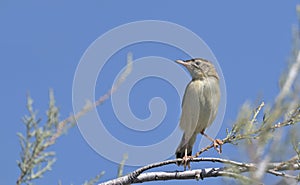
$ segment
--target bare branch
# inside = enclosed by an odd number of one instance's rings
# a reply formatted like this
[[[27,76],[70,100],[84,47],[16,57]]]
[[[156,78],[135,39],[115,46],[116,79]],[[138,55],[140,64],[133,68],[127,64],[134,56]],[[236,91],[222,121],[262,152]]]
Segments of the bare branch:
[[[165,180],[184,179],[194,179],[198,180],[210,177],[223,176],[227,176],[237,178],[241,180],[249,181],[249,178],[244,176],[240,175],[240,173],[248,172],[257,170],[258,166],[253,163],[247,163],[239,162],[231,160],[219,158],[192,158],[189,162],[216,162],[226,164],[232,167],[225,167],[204,169],[200,169],[189,171],[177,172],[154,172],[141,174],[147,170],[171,164],[175,164],[182,161],[182,159],[178,159],[163,161],[164,162],[155,163],[142,167],[131,173],[125,176],[115,179],[99,184],[100,185],[130,184],[135,183],[139,183],[149,181]],[[293,166],[282,165],[282,163],[268,163],[265,168],[267,173],[277,176],[279,176],[296,180],[300,181],[297,176],[293,176],[282,172],[279,172],[289,169],[300,170],[300,164],[293,164]]]
[[[202,180],[206,178],[223,176],[225,177],[229,177],[233,178],[238,179],[241,181],[246,182],[253,184],[262,184],[260,183],[247,177],[234,172],[228,171],[227,172],[227,168],[206,168],[204,169],[200,169],[187,171],[175,172],[151,172],[142,174],[135,179],[132,183],[140,183],[149,181],[170,180],[185,180],[189,179]]]

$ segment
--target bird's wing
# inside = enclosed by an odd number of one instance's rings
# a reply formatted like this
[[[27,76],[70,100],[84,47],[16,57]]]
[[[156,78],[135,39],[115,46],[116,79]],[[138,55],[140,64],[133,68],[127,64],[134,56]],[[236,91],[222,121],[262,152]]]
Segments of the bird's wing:
[[[206,86],[202,92],[203,92],[203,95],[199,97],[206,97],[206,99],[202,101],[206,103],[204,105],[203,103],[202,111],[201,111],[203,115],[200,115],[199,121],[198,124],[200,123],[202,125],[198,125],[200,129],[205,129],[210,126],[215,119],[217,114],[219,104],[220,100],[220,90],[219,85],[214,85],[219,82],[215,81],[215,80],[216,79],[207,79],[207,81]]]
[[[188,85],[185,92],[182,105],[182,112],[180,122],[180,127],[184,132],[185,137],[185,141],[188,142],[192,137],[195,133],[199,133],[199,131],[196,131],[196,129],[199,117],[200,110],[199,93],[200,84],[199,83],[195,81],[191,81]]]
[[[211,111],[211,115],[208,121],[209,125],[208,126],[212,124],[212,123],[215,119],[217,114],[220,101],[220,87],[218,86],[215,86],[211,87],[211,105],[212,109]]]

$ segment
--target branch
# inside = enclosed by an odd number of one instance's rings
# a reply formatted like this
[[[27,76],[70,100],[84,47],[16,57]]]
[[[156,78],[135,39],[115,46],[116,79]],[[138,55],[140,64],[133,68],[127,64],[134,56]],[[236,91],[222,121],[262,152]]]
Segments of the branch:
[[[177,172],[151,172],[142,174],[135,179],[132,183],[139,183],[151,181],[170,180],[185,180],[189,179],[202,180],[206,178],[223,176],[238,179],[244,182],[247,182],[253,184],[260,184],[260,183],[245,176],[243,176],[234,172],[226,171],[230,169],[224,168],[203,168],[205,169],[200,169],[187,171]],[[243,170],[242,168],[241,171]]]
[[[175,164],[182,161],[182,159],[178,159],[170,160],[165,161],[151,164],[140,168],[133,172],[125,176],[115,179],[99,184],[100,185],[130,184],[135,183],[139,183],[149,181],[165,180],[184,179],[195,179],[197,180],[212,177],[222,176],[226,176],[241,179],[239,180],[247,181],[251,180],[252,184],[254,181],[245,176],[240,175],[240,173],[254,171],[258,169],[257,165],[253,163],[247,163],[239,162],[231,160],[219,158],[192,158],[189,162],[216,162],[226,164],[232,167],[226,167],[199,169],[189,171],[175,172],[153,172],[141,174],[147,170],[171,164]],[[290,175],[280,171],[289,170],[300,170],[300,164],[286,165],[282,165],[282,163],[268,163],[266,168],[266,172],[273,175],[292,179],[296,181],[300,181],[299,177]]]
[[[260,133],[264,131],[273,130],[288,126],[296,123],[299,122],[300,112],[300,106],[293,111],[293,112],[289,118],[283,121],[269,127],[261,127],[251,132],[243,134],[238,134],[234,132],[230,131],[232,132],[228,133],[226,137],[221,140],[223,143],[223,145],[227,143],[231,143],[242,140],[247,139],[248,139],[254,135],[258,135]],[[194,155],[195,158],[199,157],[200,155],[206,151],[207,151],[212,148],[214,148],[214,144],[213,143],[203,148]],[[261,110],[264,105],[264,102],[263,102],[257,107],[255,112],[250,124],[252,124],[254,123],[257,116]]]
[[[290,91],[291,87],[293,84],[298,74],[298,72],[300,68],[300,53],[299,51],[297,57],[296,61],[291,67],[286,80],[280,93],[280,94],[276,97],[275,102],[281,102],[284,98]]]

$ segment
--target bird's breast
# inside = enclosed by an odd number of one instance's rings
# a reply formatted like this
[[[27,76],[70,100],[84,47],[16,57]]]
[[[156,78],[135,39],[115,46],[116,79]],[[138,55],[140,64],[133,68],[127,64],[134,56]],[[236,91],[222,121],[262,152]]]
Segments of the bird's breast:
[[[196,132],[198,133],[207,128],[212,123],[216,116],[220,98],[220,91],[218,81],[214,78],[208,78],[201,80],[194,80],[189,83],[186,89],[182,105],[182,114],[180,124],[181,128],[186,131],[195,133]]]

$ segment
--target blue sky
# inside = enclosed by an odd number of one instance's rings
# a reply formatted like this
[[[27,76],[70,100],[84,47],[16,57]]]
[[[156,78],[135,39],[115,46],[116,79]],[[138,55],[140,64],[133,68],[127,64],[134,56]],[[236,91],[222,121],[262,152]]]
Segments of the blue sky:
[[[297,23],[295,12],[297,1],[276,2],[272,1],[242,2],[238,1],[222,2],[205,2],[191,1],[179,3],[172,1],[130,1],[130,4],[119,1],[91,1],[87,2],[79,1],[50,1],[52,2],[30,1],[22,2],[3,0],[0,4],[0,19],[1,27],[0,42],[1,56],[0,80],[2,87],[1,98],[2,126],[0,143],[4,148],[1,153],[0,164],[1,175],[0,184],[14,184],[19,173],[16,163],[20,150],[16,133],[25,131],[20,118],[26,114],[26,93],[30,92],[33,99],[35,108],[39,110],[39,115],[44,119],[48,101],[48,89],[53,87],[57,103],[60,108],[62,120],[72,112],[72,84],[76,68],[83,54],[93,41],[106,32],[118,26],[135,21],[150,20],[159,20],[172,22],[185,27],[195,33],[204,40],[213,52],[217,59],[225,77],[227,92],[227,107],[223,124],[218,137],[224,136],[225,129],[231,125],[235,119],[241,105],[247,100],[255,101],[259,96],[267,102],[271,102],[278,92],[278,77],[284,69],[291,49],[291,33],[292,25]],[[63,184],[80,184],[102,171],[106,172],[102,180],[112,179],[116,176],[118,165],[104,158],[95,152],[84,140],[77,126],[61,137],[52,149],[56,151],[58,160],[53,167],[53,171],[47,173],[43,179],[37,181],[37,184],[54,184],[61,180]],[[132,138],[128,130],[120,125],[110,131],[120,139],[130,143],[140,145],[153,143],[167,135],[170,131],[168,124],[176,125],[180,115],[180,100],[169,84],[156,78],[150,78],[139,82],[133,90],[129,101],[133,112],[140,118],[147,118],[149,114],[147,108],[150,97],[160,96],[166,100],[168,110],[164,124],[152,133],[136,133]],[[151,55],[166,57],[172,61],[185,56],[176,49],[153,43],[147,44],[137,44],[121,50],[110,59],[104,67],[97,80],[95,92],[97,98],[108,90],[120,68],[125,66],[125,62],[116,63],[117,60],[126,60],[126,52],[133,51],[134,59]],[[99,114],[105,114],[104,119],[118,123],[111,110],[110,100],[102,106],[98,108]],[[237,149],[225,146],[223,157],[239,159],[238,155],[231,156],[231,150]],[[207,183],[215,184],[222,181],[219,179],[206,179]],[[181,170],[176,166],[170,166],[162,170]],[[215,151],[208,152],[203,156],[218,156]],[[135,167],[125,167],[125,174],[137,168]],[[206,163],[197,167],[206,167],[210,165]],[[174,182],[163,182],[169,185]]]

